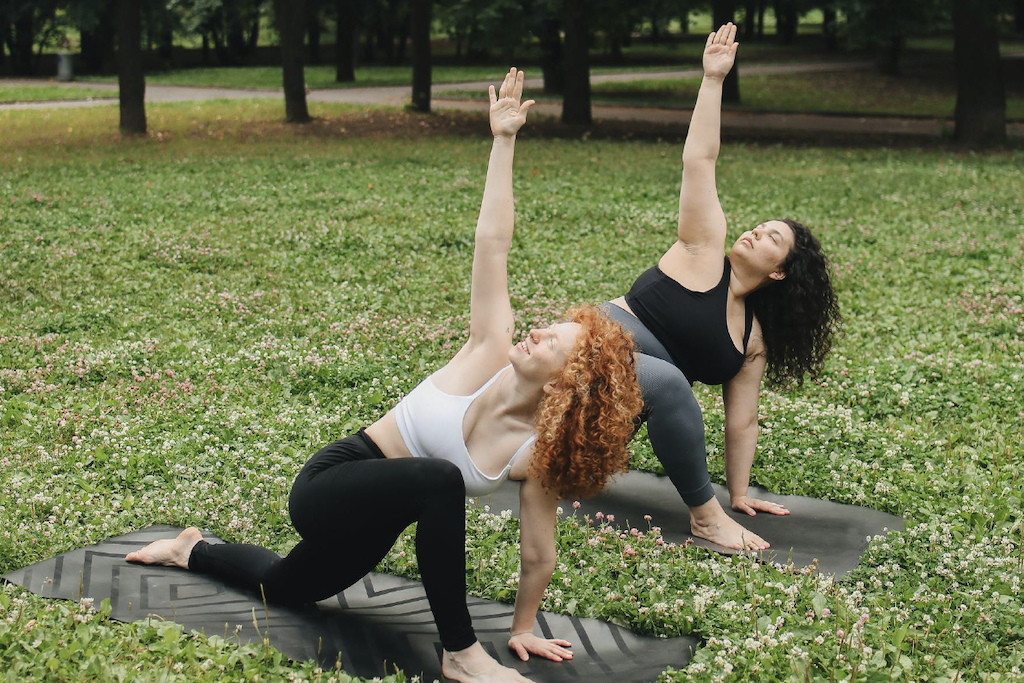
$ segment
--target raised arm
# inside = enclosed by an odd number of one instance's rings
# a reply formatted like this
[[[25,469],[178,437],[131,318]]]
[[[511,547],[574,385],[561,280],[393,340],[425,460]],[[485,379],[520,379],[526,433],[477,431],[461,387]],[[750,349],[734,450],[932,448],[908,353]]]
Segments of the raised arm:
[[[689,126],[683,151],[683,168],[679,204],[678,239],[689,253],[696,253],[707,247],[714,249],[713,257],[720,258],[719,251],[723,253],[726,230],[726,220],[718,196],[715,178],[715,168],[720,146],[722,87],[723,81],[733,66],[738,45],[735,41],[736,26],[729,23],[709,35],[703,57],[704,75]]]
[[[493,85],[489,88],[490,110],[490,123],[494,140],[489,161],[483,197],[475,235],[475,243],[471,290],[470,347],[497,343],[505,354],[513,332],[513,318],[507,286],[507,258],[513,234],[514,222],[512,171],[516,134],[526,120],[527,112],[534,101],[521,102],[523,73],[511,68],[496,95]]]
[[[561,639],[546,639],[533,634],[534,621],[545,591],[549,583],[557,561],[554,537],[558,496],[553,492],[545,490],[539,479],[530,475],[522,482],[520,490],[520,537],[521,571],[510,636],[509,647],[525,662],[531,653],[556,661],[572,659],[569,642]]]

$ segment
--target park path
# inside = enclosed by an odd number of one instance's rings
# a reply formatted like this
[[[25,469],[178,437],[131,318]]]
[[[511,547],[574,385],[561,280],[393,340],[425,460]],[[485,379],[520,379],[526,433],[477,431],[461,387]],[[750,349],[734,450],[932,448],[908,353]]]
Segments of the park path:
[[[723,111],[722,128],[769,131],[797,131],[807,133],[858,133],[939,137],[951,131],[952,120],[915,117],[847,115],[800,113],[768,113],[752,111]],[[146,84],[146,102],[164,102],[224,99],[283,99],[281,89],[256,89],[174,86]],[[308,94],[308,101],[403,106],[411,100],[411,85],[311,90]],[[638,121],[657,124],[680,125],[688,123],[692,113],[690,109],[594,104],[592,110],[595,121]],[[781,74],[849,71],[873,67],[869,61],[834,61],[830,62],[743,65],[743,74]],[[434,97],[431,105],[436,109],[450,109],[484,113],[487,107],[484,92],[493,81],[434,83],[431,91],[438,93],[455,90],[481,92],[479,100]],[[591,75],[591,83],[694,78],[702,75],[701,68],[675,70]],[[41,109],[106,106],[117,101],[116,97],[95,99],[21,103],[0,105],[0,109]],[[556,102],[540,102],[533,108],[536,113],[556,117],[561,115],[561,104]],[[1007,127],[1010,137],[1024,137],[1024,123],[1010,123]],[[81,82],[91,88],[116,91],[118,85],[111,83]],[[531,78],[524,82],[528,90],[542,88],[543,79]],[[18,84],[16,80],[0,80],[0,84]],[[59,84],[73,89],[78,84]]]

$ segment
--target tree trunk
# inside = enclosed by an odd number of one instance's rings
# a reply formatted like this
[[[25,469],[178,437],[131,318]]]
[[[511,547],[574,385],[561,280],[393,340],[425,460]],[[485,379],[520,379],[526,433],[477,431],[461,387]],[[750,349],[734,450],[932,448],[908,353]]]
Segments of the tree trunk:
[[[758,0],[757,21],[757,28],[756,32],[758,40],[763,40],[764,34],[764,18],[766,10],[766,0]]]
[[[823,8],[823,24],[822,28],[825,40],[825,46],[827,50],[834,51],[838,49],[838,37],[837,14],[835,7],[832,4]]]
[[[397,48],[394,59],[394,64],[399,65],[404,63],[411,30],[411,16],[407,15],[399,26],[397,38]],[[419,2],[419,0],[412,0],[415,2]]]
[[[411,9],[411,24],[413,59],[412,100],[412,105],[415,110],[422,112],[429,112],[431,100],[431,54],[430,35],[432,4],[432,0],[412,0]]]
[[[355,26],[353,9],[350,0],[336,0],[335,5],[337,21],[336,26],[335,54],[336,62],[336,82],[350,82],[355,80],[354,67],[354,50]]]
[[[592,123],[591,99],[588,45],[589,33],[587,23],[588,9],[586,0],[565,0],[564,14],[565,43],[564,50],[564,93],[562,122],[567,124],[588,125]]]
[[[169,17],[164,17],[165,23],[160,30],[160,43],[158,52],[162,65],[166,68],[171,68],[173,61],[173,32],[170,23]]]
[[[739,78],[739,61],[738,53],[733,67],[723,83],[723,103],[740,103]],[[715,30],[724,24],[734,20],[735,0],[715,0],[713,4],[713,26]]]
[[[145,134],[147,129],[144,98],[145,92],[145,84],[142,63],[141,36],[141,10],[137,0],[116,0],[116,25],[118,44],[117,62],[118,68],[120,131],[126,134]]]
[[[755,18],[757,14],[757,6],[758,4],[756,0],[747,0],[745,7],[743,27],[743,41],[753,41],[755,33]]]
[[[955,110],[955,137],[958,141],[973,145],[979,145],[1004,142],[1006,138],[1006,100],[998,42],[998,20],[999,0],[953,0],[953,11],[955,72],[957,84],[957,96]]]
[[[13,31],[9,32],[7,37],[12,69],[12,73],[17,76],[28,76],[33,75],[34,9],[30,6],[22,8],[19,14],[13,17]]]
[[[798,13],[792,2],[788,0],[780,0],[776,5],[777,32],[782,38],[783,44],[790,45],[794,42],[796,36],[798,25]]]
[[[201,53],[201,64],[204,66],[208,66],[210,62],[209,57],[209,37],[207,33],[203,32],[202,36]]]
[[[542,21],[540,39],[543,80],[544,84],[543,89],[544,94],[560,94],[564,92],[564,57],[560,31],[560,25],[557,19],[548,17]]]
[[[690,11],[689,7],[689,3],[686,3],[683,8],[680,15],[680,19],[681,33],[685,35],[689,33],[689,15]]]
[[[1017,33],[1024,33],[1024,0],[1015,0],[1014,5],[1015,25]]]
[[[277,27],[280,38],[286,115],[286,120],[291,123],[305,123],[311,120],[307,107],[303,63],[303,44],[305,8],[305,0],[273,0]]]
[[[661,42],[661,35],[659,23],[659,19],[657,14],[652,14],[650,18],[651,24],[651,37],[652,43],[656,44]]]
[[[321,33],[322,29],[320,21],[319,11],[319,7],[310,7],[308,10],[308,15],[306,19],[306,24],[308,40],[309,64],[320,64],[322,60],[320,55]]]
[[[893,36],[888,43],[882,46],[878,56],[878,67],[881,74],[895,76],[901,75],[901,59],[905,42],[905,38],[901,36]]]

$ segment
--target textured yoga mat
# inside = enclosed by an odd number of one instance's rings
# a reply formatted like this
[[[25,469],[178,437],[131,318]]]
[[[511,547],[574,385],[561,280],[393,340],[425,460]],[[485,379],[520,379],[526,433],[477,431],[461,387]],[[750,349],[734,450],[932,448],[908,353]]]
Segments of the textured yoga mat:
[[[373,573],[332,599],[301,608],[266,607],[255,595],[237,590],[202,575],[174,568],[129,564],[122,559],[126,553],[158,539],[173,537],[182,529],[162,525],[103,541],[4,575],[6,579],[44,597],[110,599],[113,618],[128,622],[156,615],[210,635],[231,635],[240,624],[239,638],[244,642],[261,640],[254,626],[254,619],[273,646],[295,660],[315,659],[331,667],[340,655],[343,670],[364,677],[382,676],[399,667],[411,676],[421,672],[424,680],[442,679],[440,668],[441,648],[423,588],[417,581]],[[667,666],[684,667],[697,645],[697,639],[686,637],[665,639],[643,636],[604,622],[538,612],[536,633],[568,640],[573,644],[574,660],[560,664],[533,657],[525,664],[508,652],[507,641],[513,606],[471,596],[469,606],[479,640],[491,655],[537,682],[636,683],[655,680]],[[204,532],[207,541],[220,542],[216,537]]]
[[[760,513],[753,517],[731,510],[728,490],[715,484],[716,495],[722,506],[732,518],[770,543],[771,548],[761,555],[765,560],[785,563],[791,561],[799,567],[809,565],[817,558],[820,572],[833,573],[840,578],[855,568],[867,546],[867,537],[903,528],[903,518],[867,508],[799,496],[778,495],[756,487],[750,487],[750,496],[784,505],[792,513],[786,517]],[[648,524],[643,517],[648,514],[652,516],[651,525],[661,526],[665,540],[680,543],[692,538],[695,544],[725,554],[737,552],[691,536],[688,510],[668,477],[634,471],[630,471],[612,481],[598,496],[582,502],[577,516],[590,515],[592,520],[597,511],[615,515],[615,525],[647,530]],[[519,512],[518,483],[507,481],[499,490],[479,499],[480,504],[488,504],[494,512],[509,508],[517,517]],[[564,501],[562,505],[567,515],[572,512],[571,501]]]

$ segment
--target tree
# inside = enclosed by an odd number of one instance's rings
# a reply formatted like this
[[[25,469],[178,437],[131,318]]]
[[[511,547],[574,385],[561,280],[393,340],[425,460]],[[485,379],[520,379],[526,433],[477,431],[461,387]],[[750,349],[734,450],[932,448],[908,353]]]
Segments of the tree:
[[[43,48],[55,40],[58,34],[57,0],[0,0],[0,39],[6,46],[11,66],[11,70],[15,75],[24,76],[34,75]],[[39,49],[37,54],[32,53],[37,44]]]
[[[413,54],[412,107],[420,112],[429,112],[431,99],[431,56],[430,35],[432,0],[412,0],[411,19]]]
[[[141,20],[141,8],[138,0],[116,0],[116,27],[118,42],[118,50],[117,55],[120,111],[120,129],[122,133],[133,134],[145,134],[147,126],[144,100],[145,90],[141,44],[142,33]]]
[[[590,11],[589,3],[585,0],[564,0],[563,13],[563,24],[565,33],[564,56],[564,92],[562,122],[567,124],[588,125],[592,122],[588,43],[589,39],[588,18]]]
[[[881,74],[898,75],[902,73],[902,61],[907,35],[925,33],[949,18],[949,0],[902,0],[895,2],[888,0],[842,0],[840,4],[844,5],[848,38],[853,47],[872,47],[878,50],[878,66]]]
[[[970,144],[987,144],[1006,141],[1006,102],[998,40],[998,20],[999,0],[953,0],[954,51],[957,92],[955,111],[955,139]]]
[[[286,120],[291,123],[308,123],[311,119],[308,111],[304,78],[303,57],[304,47],[303,42],[305,23],[305,0],[274,0],[275,19],[280,39],[286,116]]]
[[[335,0],[336,29],[335,44],[336,82],[350,82],[356,80],[354,71],[356,14],[356,3],[352,0]]]

